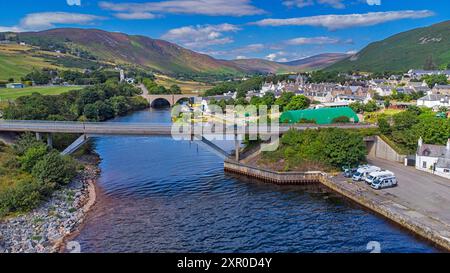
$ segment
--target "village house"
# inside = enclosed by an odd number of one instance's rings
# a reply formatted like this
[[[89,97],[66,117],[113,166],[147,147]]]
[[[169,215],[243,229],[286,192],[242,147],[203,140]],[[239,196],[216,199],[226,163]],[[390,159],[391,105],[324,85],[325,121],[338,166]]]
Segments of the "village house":
[[[418,142],[418,148],[416,154],[416,169],[432,173],[436,175],[450,179],[450,138],[447,142],[447,146],[424,144],[421,137]]]
[[[448,107],[450,107],[449,96],[445,95],[441,95],[429,94],[417,100],[417,106],[422,106],[430,108]]]
[[[431,75],[446,75],[448,79],[449,77],[450,79],[450,70],[417,70],[411,69],[413,70],[409,70],[405,76],[407,76],[411,78],[412,79],[420,79],[424,76]]]
[[[391,86],[387,85],[379,85],[381,86],[374,87],[371,89],[375,92],[380,96],[391,96],[393,92],[393,88]]]
[[[450,95],[450,85],[435,85],[431,91],[432,91],[432,94],[443,95]]]

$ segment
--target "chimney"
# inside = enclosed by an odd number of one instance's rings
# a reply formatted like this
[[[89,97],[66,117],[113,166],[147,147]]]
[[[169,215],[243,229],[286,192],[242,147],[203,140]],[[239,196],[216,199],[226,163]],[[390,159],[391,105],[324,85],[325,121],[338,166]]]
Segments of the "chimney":
[[[423,140],[421,136],[418,141],[418,146],[419,148],[422,147],[423,143]]]

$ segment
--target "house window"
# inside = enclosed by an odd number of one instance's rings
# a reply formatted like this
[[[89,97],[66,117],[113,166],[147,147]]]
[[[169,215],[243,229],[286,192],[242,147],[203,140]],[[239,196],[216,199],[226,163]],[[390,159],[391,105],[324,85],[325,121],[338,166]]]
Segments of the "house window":
[[[423,162],[422,167],[422,168],[426,169],[427,167],[427,162]]]

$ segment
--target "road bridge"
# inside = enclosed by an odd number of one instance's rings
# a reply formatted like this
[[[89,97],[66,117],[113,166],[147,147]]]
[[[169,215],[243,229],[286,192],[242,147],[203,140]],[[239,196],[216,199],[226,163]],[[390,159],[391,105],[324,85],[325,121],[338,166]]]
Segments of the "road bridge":
[[[204,137],[209,135],[218,136],[224,136],[220,139],[234,139],[235,143],[235,159],[239,161],[239,150],[240,144],[239,140],[244,138],[245,135],[257,136],[263,139],[271,139],[271,137],[278,136],[292,129],[302,130],[311,129],[329,128],[332,127],[346,129],[358,129],[377,128],[373,125],[361,124],[308,125],[309,124],[297,125],[281,125],[278,127],[259,128],[255,126],[244,127],[234,126],[225,126],[221,128],[215,126],[207,123],[198,123],[184,125],[183,130],[175,130],[173,124],[141,123],[101,122],[77,122],[43,121],[23,121],[17,120],[9,121],[5,120],[0,122],[0,132],[31,132],[36,133],[36,137],[40,139],[42,134],[46,134],[48,146],[52,146],[52,139],[51,135],[54,133],[63,133],[78,134],[82,136],[66,149],[63,153],[70,154],[83,145],[87,140],[93,136],[106,135],[120,135],[124,136],[128,135],[141,136],[170,136],[185,140],[200,141],[212,148],[214,152],[219,152],[223,157],[226,153],[222,149]]]

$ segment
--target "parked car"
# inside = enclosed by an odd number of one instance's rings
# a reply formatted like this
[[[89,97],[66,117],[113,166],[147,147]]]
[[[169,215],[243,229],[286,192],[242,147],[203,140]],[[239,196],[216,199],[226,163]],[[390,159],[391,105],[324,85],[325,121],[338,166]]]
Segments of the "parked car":
[[[354,175],[352,176],[352,180],[355,181],[361,181],[365,179],[370,173],[380,171],[382,169],[376,166],[365,166],[363,167],[358,169]]]
[[[357,168],[344,168],[344,173],[343,171],[344,177],[349,178],[350,178],[354,175],[357,170]]]
[[[373,181],[377,178],[383,177],[394,176],[394,173],[390,171],[386,170],[385,171],[381,171],[373,172],[369,173],[365,179],[364,179],[367,184],[370,185],[371,185]]]
[[[395,176],[385,176],[387,177],[382,177],[375,179],[371,185],[371,187],[378,190],[381,189],[394,187],[398,185],[398,182]]]

